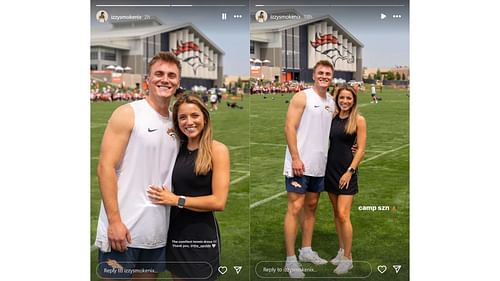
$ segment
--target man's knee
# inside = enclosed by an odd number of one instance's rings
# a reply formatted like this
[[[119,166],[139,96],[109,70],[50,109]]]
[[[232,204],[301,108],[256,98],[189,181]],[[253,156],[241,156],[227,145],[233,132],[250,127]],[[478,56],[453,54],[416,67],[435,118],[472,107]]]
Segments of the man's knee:
[[[288,205],[288,212],[290,215],[297,216],[300,214],[301,210],[304,206],[304,201],[302,200],[296,200],[292,202],[289,202]]]
[[[304,208],[306,212],[310,212],[314,213],[316,210],[318,205],[319,197],[308,197],[304,204]]]
[[[304,207],[306,215],[307,214],[313,214],[315,213],[317,208],[317,204],[311,203],[306,203]]]

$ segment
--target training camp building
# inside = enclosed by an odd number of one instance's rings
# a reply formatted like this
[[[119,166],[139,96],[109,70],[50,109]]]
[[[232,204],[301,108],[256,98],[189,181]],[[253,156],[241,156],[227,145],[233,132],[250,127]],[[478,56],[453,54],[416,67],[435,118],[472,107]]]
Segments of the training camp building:
[[[93,77],[107,77],[116,83],[121,81],[122,74],[115,71],[109,70],[110,66],[120,66],[129,69],[123,75],[131,74],[141,80],[147,75],[148,63],[154,55],[161,51],[173,51],[181,61],[182,68],[181,77],[181,86],[189,89],[195,85],[201,85],[209,88],[223,83],[223,60],[224,52],[193,25],[189,23],[173,26],[163,25],[161,21],[155,18],[147,20],[126,21],[112,22],[112,28],[102,32],[93,31],[91,37],[91,72]],[[138,85],[137,81],[133,81],[128,86]]]
[[[294,18],[290,20],[274,20],[268,19],[263,23],[256,21],[255,17],[251,16],[251,36],[250,40],[251,77],[275,81],[288,81],[292,80],[312,82],[312,68],[317,61],[325,59],[331,61],[335,69],[334,77],[346,80],[362,80],[363,71],[362,56],[362,50],[364,46],[359,40],[334,19],[330,16],[315,17],[311,19],[305,19],[301,14],[298,20],[299,13],[289,10],[280,12],[268,11],[274,17],[281,15],[285,18]]]

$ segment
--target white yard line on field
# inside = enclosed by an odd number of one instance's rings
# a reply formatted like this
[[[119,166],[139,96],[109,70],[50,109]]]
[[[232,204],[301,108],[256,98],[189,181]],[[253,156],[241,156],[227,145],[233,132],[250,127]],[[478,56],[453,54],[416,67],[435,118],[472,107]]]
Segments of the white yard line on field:
[[[247,172],[248,173],[230,182],[230,186],[231,185],[235,184],[249,177],[251,175],[249,174],[251,173]]]
[[[258,206],[266,203],[274,199],[283,195],[287,194],[287,191],[283,191],[283,192],[278,193],[264,199],[256,202],[250,205],[250,209],[254,208]]]
[[[386,154],[394,152],[407,147],[410,145],[408,144],[404,144],[406,145],[403,145],[394,149],[386,151],[372,157],[362,161],[362,163],[366,163],[367,162],[375,159]]]
[[[248,148],[248,146],[228,146],[229,151],[230,150],[234,150],[244,148]]]
[[[365,150],[366,153],[382,153],[386,151],[376,150]]]
[[[250,209],[251,209],[266,203],[276,198],[286,194],[288,192],[284,191],[279,193],[278,193],[264,199],[256,202],[250,205]],[[371,161],[389,153],[391,153],[399,150],[409,146],[409,144],[404,144],[406,145],[403,145],[394,149],[388,150],[381,153],[372,157],[362,161],[362,163],[365,163]]]
[[[240,173],[246,173],[244,174],[249,173],[251,173],[247,170],[231,170],[231,172]]]

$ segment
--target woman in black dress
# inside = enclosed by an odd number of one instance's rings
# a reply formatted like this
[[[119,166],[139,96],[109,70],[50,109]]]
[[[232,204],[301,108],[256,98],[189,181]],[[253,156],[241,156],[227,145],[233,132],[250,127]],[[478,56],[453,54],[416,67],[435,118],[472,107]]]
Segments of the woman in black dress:
[[[357,169],[364,154],[366,142],[366,120],[359,114],[357,106],[357,95],[355,90],[348,86],[343,86],[338,89],[334,98],[336,106],[336,114],[331,123],[330,136],[330,142],[325,179],[325,190],[327,191],[334,210],[334,220],[339,241],[339,250],[336,257],[329,262],[337,266],[334,272],[338,274],[342,274],[346,273],[353,267],[351,250],[353,233],[350,218],[350,211],[354,196],[358,191]],[[357,150],[353,156],[351,148],[357,142]]]
[[[199,280],[215,280],[218,276],[218,268],[220,264],[220,250],[221,244],[218,226],[213,211],[223,211],[227,200],[230,178],[230,168],[229,151],[225,145],[212,139],[212,127],[209,113],[203,102],[197,95],[183,95],[178,98],[173,108],[173,120],[176,133],[180,138],[181,146],[172,175],[173,194],[166,188],[151,186],[148,192],[151,199],[154,203],[172,206],[167,241],[167,268],[176,280],[182,280],[192,278]]]

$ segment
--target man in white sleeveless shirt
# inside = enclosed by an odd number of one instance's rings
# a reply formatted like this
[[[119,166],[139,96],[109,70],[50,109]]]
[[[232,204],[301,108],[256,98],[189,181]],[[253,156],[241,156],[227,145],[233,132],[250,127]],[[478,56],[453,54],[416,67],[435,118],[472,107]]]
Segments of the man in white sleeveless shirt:
[[[327,92],[329,86],[333,76],[333,66],[328,60],[322,60],[317,62],[313,69],[314,87],[297,93],[292,99],[286,115],[285,134],[287,142],[287,146],[284,167],[285,183],[288,196],[288,206],[284,221],[284,228],[286,252],[286,257],[285,269],[292,278],[301,278],[305,277],[294,251],[300,212],[304,209],[304,215],[302,223],[302,247],[299,251],[299,260],[303,262],[311,262],[317,265],[326,264],[327,260],[320,258],[316,252],[312,251],[312,241],[315,219],[315,214],[320,194],[324,189],[324,178],[327,158],[330,127],[335,105],[333,99]]]
[[[156,280],[158,272],[163,271],[165,267],[165,250],[169,219],[170,209],[162,205],[153,204],[149,199],[146,192],[149,184],[171,186],[171,175],[179,147],[175,135],[170,134],[173,127],[172,115],[169,111],[170,102],[180,84],[181,65],[174,53],[160,52],[149,62],[149,74],[147,79],[149,94],[145,99],[120,106],[112,114],[103,136],[98,167],[99,184],[102,199],[95,244],[99,249],[99,265],[98,270],[100,277],[108,279],[137,278],[144,280]]]

